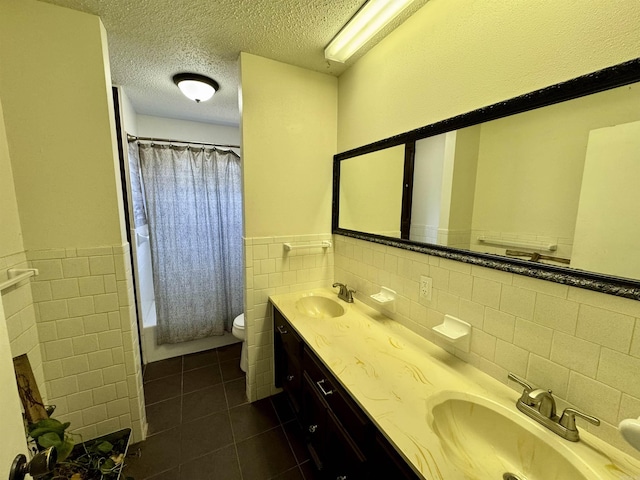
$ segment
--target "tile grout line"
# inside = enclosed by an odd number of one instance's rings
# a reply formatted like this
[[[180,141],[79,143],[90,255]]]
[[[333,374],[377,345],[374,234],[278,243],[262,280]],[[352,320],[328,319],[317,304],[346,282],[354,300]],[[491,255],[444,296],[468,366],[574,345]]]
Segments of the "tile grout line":
[[[223,389],[224,394],[227,407],[227,413],[231,429],[234,451],[235,451],[238,468],[240,476],[240,480],[244,480],[237,444],[232,422],[231,421],[229,402],[224,380],[222,377],[222,370],[220,366],[220,359],[218,350],[216,350],[216,356],[218,360]]]
[[[280,422],[280,425],[283,431],[285,438],[290,449],[294,459],[296,463],[296,466],[303,480],[306,478],[301,468],[301,464],[304,463],[299,461],[295,451],[292,446],[291,441],[287,432],[284,428],[285,422],[283,422],[278,411],[273,401],[273,397],[269,397],[271,405],[275,412]],[[295,418],[290,420],[285,423],[296,422]]]
[[[226,384],[235,381],[241,381],[245,375],[225,380],[222,374],[222,363],[220,360],[219,352],[217,350],[215,355],[216,361],[215,365],[218,371],[220,382],[202,388],[188,393],[191,394],[204,389],[218,385],[223,389],[225,402],[225,406],[219,413],[226,412],[228,420],[230,423],[232,438],[232,442],[213,451],[217,451],[230,447],[232,443],[235,451],[241,480],[243,479],[243,475],[239,455],[237,438],[230,420],[230,409],[229,396],[227,393]],[[185,398],[185,378],[186,354],[180,357],[180,365],[179,394],[144,406],[147,407],[171,400],[176,401],[178,396],[180,397],[179,404],[178,426],[180,429],[180,439],[182,439],[182,428],[185,418],[184,414]],[[181,449],[179,452],[178,464],[170,469],[154,473],[154,476],[164,474],[176,468],[178,472],[182,472],[182,467],[196,459],[189,459],[189,461],[183,461],[183,453]],[[175,372],[174,374],[164,375],[142,383],[146,386],[149,382],[161,381],[165,380],[173,375],[178,375]],[[186,372],[188,372],[209,366],[210,364],[192,368]],[[239,358],[230,359],[226,358],[227,363],[239,361]],[[213,452],[208,452],[196,458],[201,458],[206,456]],[[144,365],[144,373],[150,373],[147,369],[148,365]],[[140,480],[148,480],[152,477],[146,477]],[[165,430],[154,433],[160,434],[165,432]],[[240,406],[246,403],[235,405]]]
[[[280,427],[289,447],[291,453],[294,459],[296,465],[290,469],[283,472],[281,474],[297,468],[303,480],[305,477],[300,467],[300,463],[293,447],[290,440],[284,427],[285,424],[273,400],[273,396],[269,396],[269,401],[278,419]],[[296,420],[294,419],[287,421],[286,423],[293,422]]]

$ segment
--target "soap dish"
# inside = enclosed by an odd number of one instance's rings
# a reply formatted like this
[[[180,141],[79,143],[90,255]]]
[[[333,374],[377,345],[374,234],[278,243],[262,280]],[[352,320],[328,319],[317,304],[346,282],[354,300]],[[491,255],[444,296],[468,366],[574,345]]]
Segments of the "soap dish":
[[[640,418],[636,419],[625,419],[620,422],[619,426],[619,430],[625,440],[633,447],[638,450],[640,450]]]
[[[377,304],[382,306],[387,309],[391,309],[394,305],[396,297],[396,292],[386,287],[381,287],[381,291],[378,293],[370,295],[370,298]]]
[[[465,352],[469,352],[471,327],[470,324],[450,315],[445,315],[443,324],[437,325],[431,329],[439,336],[455,346],[457,348]]]

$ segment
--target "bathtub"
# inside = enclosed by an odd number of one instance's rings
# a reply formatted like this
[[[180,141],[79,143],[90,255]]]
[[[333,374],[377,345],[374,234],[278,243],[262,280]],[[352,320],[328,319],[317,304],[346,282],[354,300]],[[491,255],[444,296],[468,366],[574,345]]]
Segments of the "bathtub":
[[[145,364],[174,357],[190,354],[240,342],[240,341],[229,332],[225,332],[224,335],[205,338],[182,343],[157,345],[156,342],[156,317],[155,300],[142,302],[143,318],[141,333],[143,363]]]

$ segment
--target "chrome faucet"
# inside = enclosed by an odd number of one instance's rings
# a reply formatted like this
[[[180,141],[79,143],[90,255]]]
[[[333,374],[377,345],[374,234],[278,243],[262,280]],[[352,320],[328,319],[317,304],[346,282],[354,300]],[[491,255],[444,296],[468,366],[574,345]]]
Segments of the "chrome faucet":
[[[348,303],[354,303],[353,295],[356,291],[348,288],[346,284],[336,282],[333,285],[334,288],[339,286],[338,298]]]
[[[524,380],[509,372],[508,378],[521,385],[524,389],[520,398],[516,401],[516,406],[520,411],[558,435],[570,441],[578,442],[579,438],[579,433],[575,424],[575,416],[579,417],[595,425],[600,425],[600,420],[595,417],[585,414],[577,410],[567,407],[559,418],[556,414],[556,408],[555,401],[551,390],[535,389]]]

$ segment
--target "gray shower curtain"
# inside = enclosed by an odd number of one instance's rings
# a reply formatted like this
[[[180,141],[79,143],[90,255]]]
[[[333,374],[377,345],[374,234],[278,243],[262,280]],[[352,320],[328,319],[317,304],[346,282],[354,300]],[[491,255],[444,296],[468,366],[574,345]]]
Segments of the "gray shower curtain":
[[[233,319],[243,311],[243,278],[242,209],[240,159],[234,152],[215,149],[146,144],[139,144],[140,168],[149,229],[157,314],[157,344],[177,343],[224,333],[231,330]]]

